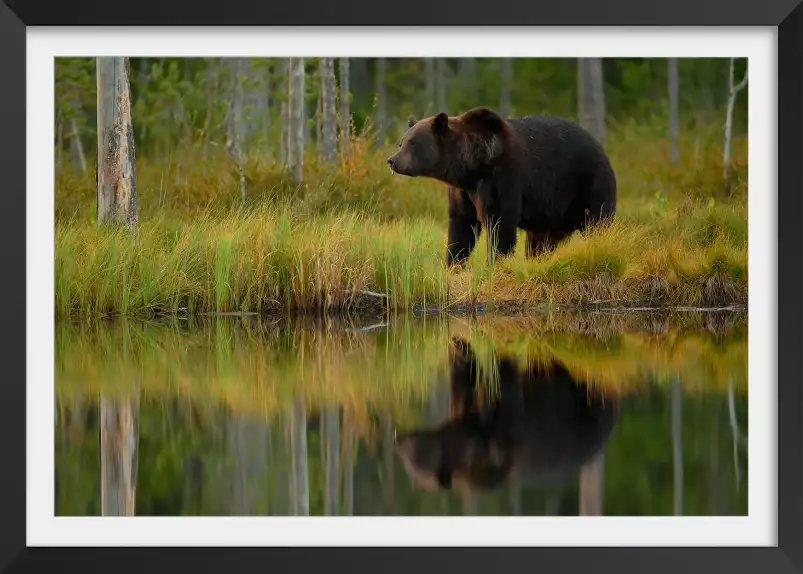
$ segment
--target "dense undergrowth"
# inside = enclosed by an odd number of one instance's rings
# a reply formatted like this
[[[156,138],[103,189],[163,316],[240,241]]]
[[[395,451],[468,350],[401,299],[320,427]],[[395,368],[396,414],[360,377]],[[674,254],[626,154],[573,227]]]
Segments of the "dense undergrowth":
[[[93,176],[66,171],[56,175],[56,315],[284,311],[378,312],[433,305],[442,310],[483,302],[522,309],[528,306],[636,305],[728,306],[747,302],[747,240],[746,139],[735,139],[728,186],[723,185],[721,128],[699,129],[680,138],[680,162],[670,163],[668,146],[657,125],[634,123],[612,128],[606,145],[619,181],[619,207],[614,225],[569,238],[553,253],[526,260],[521,246],[513,257],[487,262],[484,235],[466,269],[448,272],[443,265],[446,239],[446,200],[442,185],[430,180],[392,177],[384,162],[388,149],[371,149],[367,135],[353,139],[348,159],[333,165],[320,164],[310,150],[304,169],[305,184],[297,187],[275,161],[254,154],[246,162],[246,199],[241,203],[237,166],[223,155],[203,157],[198,148],[189,145],[174,157],[137,160],[139,228],[135,235],[122,230],[95,229]]]

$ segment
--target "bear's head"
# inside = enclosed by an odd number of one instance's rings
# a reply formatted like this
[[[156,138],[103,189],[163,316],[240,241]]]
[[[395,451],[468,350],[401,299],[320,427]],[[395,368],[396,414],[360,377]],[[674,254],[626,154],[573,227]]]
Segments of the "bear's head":
[[[483,107],[470,110],[461,115],[451,117],[442,112],[434,116],[416,121],[411,115],[408,121],[408,129],[399,142],[397,151],[387,161],[393,173],[414,177],[429,177],[457,186],[466,186],[466,180],[481,179],[496,163],[509,146],[509,140],[506,122],[493,110]]]
[[[498,437],[490,436],[459,421],[453,421],[434,429],[420,430],[399,435],[396,439],[396,449],[408,474],[416,486],[429,490],[449,490],[456,486],[461,489],[482,490],[494,488],[506,480],[511,471],[515,456],[512,448]]]

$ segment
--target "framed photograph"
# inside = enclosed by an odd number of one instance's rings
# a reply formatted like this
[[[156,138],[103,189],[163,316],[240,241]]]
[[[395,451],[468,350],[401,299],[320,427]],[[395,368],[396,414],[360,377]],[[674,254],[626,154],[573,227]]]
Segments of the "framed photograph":
[[[788,0],[752,7],[684,2],[645,8],[628,2],[509,6],[474,19],[464,5],[382,7],[354,4],[226,5],[224,14],[181,2],[130,6],[0,0],[0,57],[6,85],[0,93],[3,230],[7,235],[7,379],[0,420],[6,442],[0,520],[10,533],[0,548],[0,570],[82,569],[111,560],[124,569],[353,565],[370,568],[531,566],[574,571],[609,567],[625,571],[803,571],[803,476],[801,472],[801,281],[803,8]]]

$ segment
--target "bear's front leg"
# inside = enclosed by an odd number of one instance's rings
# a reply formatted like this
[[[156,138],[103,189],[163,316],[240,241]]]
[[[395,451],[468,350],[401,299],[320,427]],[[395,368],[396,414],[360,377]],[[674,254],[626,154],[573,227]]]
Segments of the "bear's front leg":
[[[448,228],[446,263],[448,267],[462,265],[469,257],[475,245],[481,229],[481,225],[476,215],[475,209],[462,190],[450,187],[448,197],[448,215],[449,219]]]
[[[517,240],[517,229],[518,221],[516,217],[516,211],[512,202],[500,201],[490,183],[482,180],[477,187],[477,198],[481,205],[488,238],[489,256],[492,250],[498,255],[505,256],[514,253]]]

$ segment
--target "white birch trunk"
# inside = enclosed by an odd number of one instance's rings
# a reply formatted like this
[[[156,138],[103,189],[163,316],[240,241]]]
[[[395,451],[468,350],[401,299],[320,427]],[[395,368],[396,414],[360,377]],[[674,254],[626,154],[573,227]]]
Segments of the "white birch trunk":
[[[128,58],[106,57],[98,57],[97,62],[97,132],[98,136],[97,179],[97,217],[98,227],[107,224],[125,224],[135,227],[137,223],[135,158],[133,129],[132,124],[129,77],[130,71]]]

